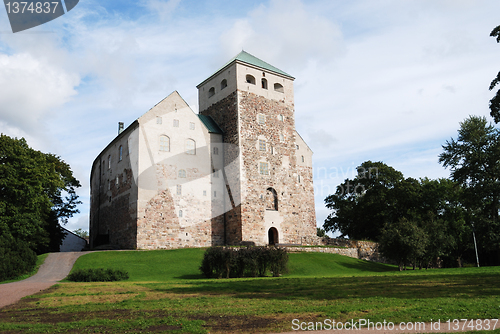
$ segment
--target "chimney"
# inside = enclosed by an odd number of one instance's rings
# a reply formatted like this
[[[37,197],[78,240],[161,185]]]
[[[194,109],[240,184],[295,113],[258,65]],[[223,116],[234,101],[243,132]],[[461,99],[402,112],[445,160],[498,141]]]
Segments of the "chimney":
[[[118,135],[122,133],[124,129],[124,124],[123,122],[119,122],[118,125]]]

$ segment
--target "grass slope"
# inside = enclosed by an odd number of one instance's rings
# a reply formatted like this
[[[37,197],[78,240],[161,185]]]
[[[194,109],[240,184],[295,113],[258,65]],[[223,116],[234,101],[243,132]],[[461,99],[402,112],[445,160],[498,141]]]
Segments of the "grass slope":
[[[426,322],[440,320],[443,324],[449,319],[496,319],[500,313],[500,267],[397,271],[396,267],[353,259],[333,254],[315,253],[290,254],[290,273],[280,278],[202,279],[198,269],[203,253],[200,248],[168,251],[144,251],[96,252],[79,258],[74,268],[107,267],[127,270],[131,277],[129,281],[106,283],[62,283],[42,293],[23,299],[19,304],[0,310],[0,332],[13,333],[25,332],[36,333],[265,333],[292,331],[292,320],[315,323],[330,319],[343,322],[368,318],[371,322]],[[500,324],[495,323],[497,330]],[[492,330],[493,321],[489,325]]]
[[[100,267],[126,270],[130,276],[129,281],[151,281],[162,282],[186,279],[199,279],[203,277],[198,269],[203,257],[204,249],[179,249],[177,250],[133,251],[121,251],[97,252],[81,256],[74,265],[73,270]],[[355,276],[395,271],[396,267],[388,265],[361,260],[335,254],[319,253],[291,253],[289,257],[289,273],[284,277],[310,277]]]

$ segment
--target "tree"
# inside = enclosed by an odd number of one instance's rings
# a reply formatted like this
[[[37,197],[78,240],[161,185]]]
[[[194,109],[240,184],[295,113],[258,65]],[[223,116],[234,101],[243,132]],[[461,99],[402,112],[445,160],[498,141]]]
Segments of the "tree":
[[[79,203],[75,189],[81,185],[73,176],[70,167],[58,157],[52,154],[46,154],[30,148],[24,138],[20,139],[14,139],[2,134],[0,140],[0,235],[25,243],[33,250],[39,253],[51,250],[58,250],[64,236],[59,222],[64,224],[69,217],[78,212],[76,207]]]
[[[416,222],[407,220],[405,217],[395,222],[386,224],[381,233],[379,248],[380,252],[387,258],[397,261],[400,271],[411,263],[415,266],[416,262],[424,255],[427,244],[429,240],[428,236],[422,228],[420,228]]]
[[[79,228],[79,229],[74,230],[73,233],[81,237],[82,238],[87,238],[89,237],[89,233],[86,231]]]
[[[381,230],[386,222],[394,220],[399,213],[397,212],[398,208],[395,204],[397,200],[392,191],[404,178],[402,173],[387,165],[381,162],[376,162],[366,161],[357,168],[358,174],[353,180],[347,179],[342,184],[338,186],[335,194],[329,196],[325,199],[326,207],[334,211],[326,219],[324,225],[325,231],[341,231],[341,237],[347,236],[354,239],[367,239],[377,241],[379,238]]]
[[[500,90],[498,90],[495,95],[490,101],[489,108],[490,106],[490,114],[493,118],[495,122],[496,123],[500,122]],[[496,37],[497,43],[500,43],[500,26],[498,26],[494,28],[490,34],[491,37]],[[499,72],[496,77],[491,83],[489,89],[490,91],[493,90],[500,81],[500,72]]]
[[[457,140],[451,139],[443,146],[444,152],[440,154],[439,161],[446,168],[450,168],[451,178],[463,187],[463,191],[461,201],[466,211],[465,218],[469,224],[473,222],[476,228],[479,246],[492,255],[499,256],[498,250],[500,246],[500,224],[499,220],[500,198],[500,131],[486,121],[486,117],[471,116],[460,123]],[[496,263],[499,259],[493,259]]]

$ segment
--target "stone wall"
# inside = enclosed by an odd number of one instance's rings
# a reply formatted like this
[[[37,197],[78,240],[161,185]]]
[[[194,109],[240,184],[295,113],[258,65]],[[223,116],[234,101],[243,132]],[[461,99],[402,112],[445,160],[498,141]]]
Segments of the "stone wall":
[[[378,244],[370,241],[360,241],[347,239],[327,238],[321,238],[314,235],[312,236],[304,237],[301,241],[301,245],[316,246],[329,246],[344,247],[346,248],[322,247],[297,247],[297,249],[308,252],[312,249],[322,252],[334,253],[376,262],[387,263],[386,259],[382,257],[378,251]],[[356,253],[356,256],[346,255],[348,254],[342,254],[342,251],[336,251],[336,249],[351,249],[348,253]]]

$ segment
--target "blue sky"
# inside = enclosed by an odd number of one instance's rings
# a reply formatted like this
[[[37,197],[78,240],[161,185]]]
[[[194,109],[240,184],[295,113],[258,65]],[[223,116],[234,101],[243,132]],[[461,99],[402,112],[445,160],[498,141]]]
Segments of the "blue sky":
[[[194,111],[198,111],[196,86],[242,49],[295,76],[296,128],[314,152],[315,192],[318,225],[322,224],[328,213],[322,202],[347,177],[353,178],[356,166],[367,160],[382,161],[402,172],[407,177],[447,177],[450,173],[437,163],[445,140],[455,136],[460,122],[470,114],[489,116],[488,101],[494,95],[487,88],[500,69],[500,45],[488,34],[499,22],[500,3],[496,0],[340,0],[198,1],[170,0],[106,1],[82,0],[75,8],[58,19],[23,32],[12,35],[5,10],[0,10],[0,132],[12,136],[25,137],[33,148],[56,154],[71,165],[77,178],[82,182],[80,214],[71,219],[67,229],[88,228],[90,167],[95,157],[116,135],[118,121],[129,124],[176,89]]]

